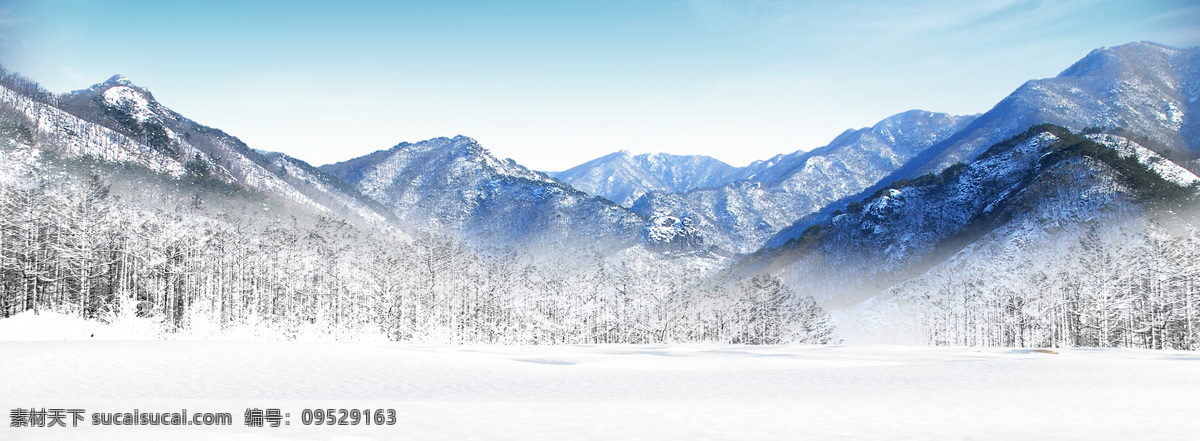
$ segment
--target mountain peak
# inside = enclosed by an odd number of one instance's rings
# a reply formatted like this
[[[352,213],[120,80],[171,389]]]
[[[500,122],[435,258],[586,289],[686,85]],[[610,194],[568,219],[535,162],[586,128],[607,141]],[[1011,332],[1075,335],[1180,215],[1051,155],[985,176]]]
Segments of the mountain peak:
[[[116,74],[111,77],[101,84],[112,86],[116,85],[129,86],[134,86],[133,82],[126,77],[120,74]]]
[[[1059,74],[1058,77],[1073,77],[1112,74],[1117,75],[1121,65],[1130,64],[1149,66],[1156,66],[1182,52],[1187,50],[1152,42],[1144,41],[1109,47],[1105,47],[1094,50]]]
[[[118,74],[112,76],[103,82],[92,86],[86,92],[99,94],[102,99],[106,104],[114,106],[124,106],[140,121],[153,116],[153,114],[162,109],[149,90],[136,85],[125,76]]]

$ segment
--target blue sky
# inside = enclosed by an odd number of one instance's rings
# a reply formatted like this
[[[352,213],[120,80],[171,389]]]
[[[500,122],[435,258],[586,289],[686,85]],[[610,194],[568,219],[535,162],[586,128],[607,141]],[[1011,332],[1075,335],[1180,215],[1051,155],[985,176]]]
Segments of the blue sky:
[[[820,147],[845,129],[867,127],[890,115],[914,108],[958,114],[983,113],[1026,80],[1053,76],[1095,48],[1145,40],[1180,46],[1200,45],[1200,4],[1182,0],[947,1],[786,1],[782,0],[530,1],[161,1],[8,0],[0,2],[0,62],[57,92],[81,89],[119,73],[153,92],[158,101],[199,122],[230,132],[255,148],[286,152],[317,165],[348,159],[402,142],[461,134],[473,137],[496,154],[540,170],[560,170],[616,150],[709,155],[738,166],[777,154]]]

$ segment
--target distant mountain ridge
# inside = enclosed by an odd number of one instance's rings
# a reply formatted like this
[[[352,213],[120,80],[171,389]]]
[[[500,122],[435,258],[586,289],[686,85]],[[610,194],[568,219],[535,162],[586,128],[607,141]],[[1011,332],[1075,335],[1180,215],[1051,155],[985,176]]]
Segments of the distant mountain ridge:
[[[1194,171],[1200,166],[1200,136],[1196,113],[1188,111],[1200,94],[1197,48],[1171,48],[1149,42],[1095,50],[1054,78],[1029,81],[987,113],[976,116],[956,116],[917,110],[894,115],[867,129],[847,130],[823,148],[783,154],[738,168],[709,157],[618,152],[548,176],[493,157],[474,140],[441,138],[382,151],[341,163],[315,168],[289,157],[257,152],[219,130],[202,126],[160,105],[146,89],[118,75],[89,88],[41,101],[7,89],[1,98],[11,112],[32,123],[38,137],[54,137],[63,154],[136,162],[173,175],[195,173],[290,199],[318,210],[347,211],[376,222],[392,221],[460,233],[497,246],[536,237],[600,237],[620,243],[672,244],[670,250],[704,250],[714,247],[734,253],[748,253],[795,238],[813,222],[824,221],[843,204],[901,179],[911,179],[972,159],[988,147],[1041,122],[1058,124],[1075,131],[1092,128],[1112,131]],[[616,202],[612,207],[588,194]]]
[[[1028,81],[985,114],[957,117],[920,111],[910,111],[890,117],[869,129],[847,130],[824,148],[778,155],[719,175],[727,182],[714,188],[712,180],[670,185],[661,185],[662,177],[642,167],[616,168],[619,153],[602,157],[556,175],[565,182],[623,203],[639,192],[644,194],[628,205],[644,217],[663,216],[687,220],[707,244],[746,254],[763,246],[777,246],[798,235],[813,222],[823,222],[846,201],[869,194],[895,181],[938,172],[956,163],[970,161],[986,149],[1037,124],[1052,123],[1078,132],[1085,129],[1114,131],[1195,172],[1200,170],[1200,112],[1191,112],[1200,94],[1200,48],[1178,48],[1144,42],[1094,50],[1054,78]]]
[[[669,216],[691,220],[708,245],[739,253],[753,252],[782,229],[791,225],[803,216],[843,197],[855,194],[873,184],[937,141],[950,135],[972,120],[972,116],[958,116],[915,110],[892,116],[869,128],[847,131],[826,146],[806,152],[797,152],[754,163],[732,174],[741,178],[715,188],[700,188],[678,193],[659,191],[648,192],[633,204],[632,210],[645,216]]]
[[[1200,128],[1196,125],[1200,112],[1189,111],[1200,97],[1200,47],[1176,48],[1148,42],[1096,49],[1054,78],[1028,81],[988,111],[957,132],[925,150],[904,165],[850,199],[860,199],[895,181],[938,172],[957,163],[969,163],[989,147],[1017,135],[1038,124],[1055,124],[1077,132],[1087,130],[1117,133],[1193,172],[1200,171]],[[844,209],[844,204],[834,204],[803,218],[794,225],[783,229],[765,245],[774,247],[799,236],[809,226],[828,220],[832,212]]]
[[[633,155],[623,150],[593,160],[564,171],[548,173],[553,177],[583,191],[607,198],[625,207],[631,206],[638,198],[650,191],[684,192],[698,188],[721,186],[736,180],[744,179],[743,170],[707,156],[695,155],[682,156],[659,153]]]
[[[321,170],[339,177],[386,206],[403,222],[416,227],[447,233],[484,247],[502,247],[520,245],[554,246],[593,243],[605,247],[636,245],[639,233],[645,226],[645,219],[608,201],[577,190],[542,173],[532,171],[509,160],[498,160],[473,139],[463,136],[452,138],[437,138],[416,143],[401,143],[391,148],[339,163],[320,166]]]

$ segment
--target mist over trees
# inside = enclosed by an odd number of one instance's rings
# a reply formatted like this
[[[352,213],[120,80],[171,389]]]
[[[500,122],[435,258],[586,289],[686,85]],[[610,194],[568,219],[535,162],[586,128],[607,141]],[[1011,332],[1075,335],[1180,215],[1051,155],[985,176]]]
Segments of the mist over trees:
[[[435,182],[446,201],[459,201],[465,181],[505,198],[474,197],[465,207],[434,203],[452,214],[483,205],[479,220],[484,230],[502,233],[536,221],[551,224],[559,234],[489,242],[451,230],[415,227],[396,220],[405,207],[386,208],[347,182],[285,155],[254,152],[235,138],[168,112],[168,119],[136,119],[133,100],[111,103],[86,94],[54,96],[32,81],[0,70],[0,318],[52,310],[109,323],[133,316],[154,323],[160,334],[273,338],[387,339],[401,342],[549,344],[714,342],[741,344],[827,344],[865,328],[888,333],[902,323],[909,344],[1200,349],[1199,220],[1196,176],[1135,141],[1142,138],[1124,129],[1071,130],[1043,124],[991,146],[974,160],[909,180],[888,183],[866,199],[849,203],[783,246],[743,258],[694,250],[705,238],[688,227],[672,246],[601,239],[583,224],[596,210],[564,213],[560,205],[544,203],[536,174],[512,163],[507,185],[459,166],[460,179]],[[609,203],[556,182],[548,187],[587,202]],[[484,151],[471,139],[457,140],[470,152]],[[622,225],[635,226],[646,218],[629,214]],[[512,210],[512,201],[528,196],[524,209]]]
[[[953,260],[923,277],[896,288],[894,293],[914,304],[921,336],[929,344],[1036,347],[1119,347],[1200,350],[1200,250],[1200,232],[1190,223],[1196,219],[1194,212],[1182,217],[1158,216],[1148,219],[1121,219],[1105,224],[1095,223],[1069,233],[1047,238],[1047,243],[1036,246],[1005,243],[980,248],[978,254],[991,257],[988,269],[967,259]],[[1003,257],[1016,249],[1023,253],[1023,261]]]
[[[236,187],[197,184],[204,176],[173,177],[133,165],[83,159],[67,159],[9,140],[4,141],[0,161],[9,165],[0,177],[0,319],[27,311],[55,310],[107,322],[124,311],[160,322],[164,333],[219,334],[250,331],[268,339],[318,335],[342,340],[377,336],[399,341],[546,344],[700,342],[771,343],[832,341],[832,327],[819,307],[766,275],[743,282],[708,276],[717,269],[637,249],[606,256],[595,250],[560,250],[551,258],[515,248],[487,259],[450,238],[426,232],[408,233],[356,224],[328,213],[322,214]]]
[[[1196,250],[1200,242],[1200,219],[1193,174],[1163,167],[1166,161],[1151,155],[1144,165],[1135,158],[1139,152],[1127,141],[1101,135],[1079,136],[1057,126],[1035,126],[1024,134],[993,146],[972,163],[908,181],[899,181],[813,227],[786,252],[775,255],[793,288],[812,293],[831,307],[843,331],[861,339],[964,346],[1071,347],[1123,347],[1194,350],[1200,348],[1197,282],[1200,276]],[[1177,180],[1168,180],[1150,167],[1155,165]]]
[[[834,322],[811,296],[818,285],[788,282],[771,274],[730,270],[725,263],[632,248],[613,254],[593,248],[543,253],[510,247],[483,255],[449,237],[424,231],[408,232],[357,223],[216,181],[200,172],[176,177],[127,163],[65,158],[22,143],[22,121],[9,119],[0,161],[7,165],[0,177],[0,319],[27,311],[53,310],[107,322],[128,313],[159,322],[163,332],[214,335],[251,332],[264,338],[315,336],[338,339],[385,338],[396,341],[531,344],[711,342],[746,344],[830,343],[839,341]],[[1196,289],[1199,236],[1194,211],[1083,224],[1043,246],[1013,249],[1003,241],[978,246],[977,256],[955,258],[887,291],[906,302],[921,341],[936,345],[1099,347],[1111,346],[1194,350],[1200,348],[1200,296]],[[838,281],[827,281],[822,290],[837,289]]]

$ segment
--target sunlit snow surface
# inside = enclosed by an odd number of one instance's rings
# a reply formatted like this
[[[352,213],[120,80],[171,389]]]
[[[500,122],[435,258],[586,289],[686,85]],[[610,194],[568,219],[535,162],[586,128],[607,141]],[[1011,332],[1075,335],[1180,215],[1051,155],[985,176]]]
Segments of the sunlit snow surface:
[[[0,329],[0,405],[6,414],[13,408],[84,408],[87,412],[176,411],[233,413],[233,427],[104,427],[83,423],[77,428],[22,428],[0,427],[0,439],[515,439],[1191,439],[1200,433],[1200,354],[1187,352],[1099,349],[1065,349],[1053,354],[1003,348],[936,348],[887,346],[593,345],[565,346],[454,346],[384,343],[163,340],[93,340],[89,335],[69,340],[11,341],[25,335],[13,329],[20,321]],[[394,408],[398,421],[392,426],[317,427],[301,425],[300,412],[306,408]],[[248,407],[278,408],[291,414],[290,425],[277,428],[245,428],[242,415]]]

